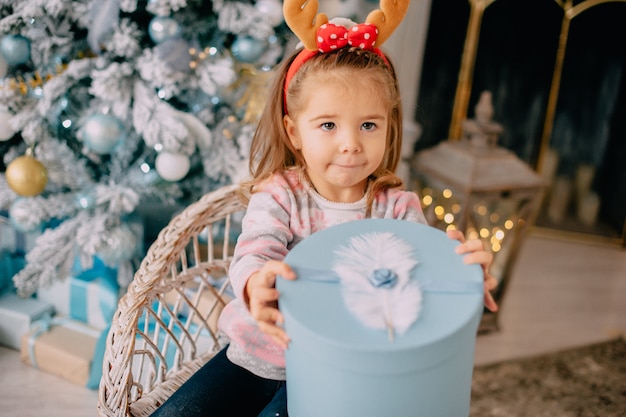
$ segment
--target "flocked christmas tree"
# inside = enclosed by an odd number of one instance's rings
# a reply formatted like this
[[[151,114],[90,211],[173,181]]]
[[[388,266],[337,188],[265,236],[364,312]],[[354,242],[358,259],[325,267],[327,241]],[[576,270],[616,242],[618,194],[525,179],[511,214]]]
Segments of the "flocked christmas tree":
[[[290,36],[283,23],[280,0],[235,1],[221,0],[0,0],[0,170],[0,211],[4,211],[15,228],[22,231],[43,231],[26,257],[26,266],[13,278],[20,295],[30,295],[40,287],[66,276],[77,258],[88,269],[95,258],[118,270],[118,279],[128,281],[134,272],[139,237],[128,219],[145,200],[170,204],[195,201],[200,195],[247,175],[248,150],[257,117],[263,105],[270,71],[282,57]]]

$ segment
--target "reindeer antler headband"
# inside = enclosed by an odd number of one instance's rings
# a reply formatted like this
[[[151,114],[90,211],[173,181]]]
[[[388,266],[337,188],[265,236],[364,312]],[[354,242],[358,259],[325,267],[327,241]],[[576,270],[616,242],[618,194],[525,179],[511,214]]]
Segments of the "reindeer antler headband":
[[[386,60],[385,56],[378,48],[387,40],[403,19],[409,5],[409,0],[380,0],[380,8],[369,13],[364,24],[357,24],[349,29],[329,22],[327,15],[323,13],[318,13],[318,0],[284,0],[283,11],[286,23],[303,44],[304,48],[292,62],[286,76],[284,90],[285,97],[284,107],[286,113],[286,95],[287,89],[293,77],[304,63],[319,53],[327,53],[346,46],[357,47],[375,52]]]

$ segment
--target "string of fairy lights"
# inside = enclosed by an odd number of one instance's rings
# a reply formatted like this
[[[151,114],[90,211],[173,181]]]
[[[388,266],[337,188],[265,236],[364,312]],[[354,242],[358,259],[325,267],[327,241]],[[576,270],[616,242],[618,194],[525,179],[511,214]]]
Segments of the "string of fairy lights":
[[[507,210],[507,204],[514,204],[514,201],[501,200],[496,203],[501,210],[491,209],[485,201],[473,204],[467,216],[468,223],[465,228],[465,234],[468,239],[481,239],[487,243],[493,253],[501,252],[506,238],[516,227],[521,226],[522,219],[517,216],[513,210]],[[463,208],[463,203],[449,187],[439,190],[429,187],[420,188],[422,209],[433,225],[447,231],[459,229],[459,225],[464,215]]]

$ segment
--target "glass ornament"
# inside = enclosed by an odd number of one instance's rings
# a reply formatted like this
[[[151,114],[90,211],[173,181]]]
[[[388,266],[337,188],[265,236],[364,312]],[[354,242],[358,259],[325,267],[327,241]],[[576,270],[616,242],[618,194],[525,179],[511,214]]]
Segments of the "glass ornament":
[[[0,42],[0,53],[9,66],[15,66],[27,63],[30,59],[30,40],[21,35],[5,35]]]
[[[47,119],[52,133],[60,139],[67,141],[69,143],[75,143],[78,138],[77,131],[80,127],[78,122],[84,112],[84,108],[92,98],[88,90],[85,86],[80,85],[69,89],[66,93],[58,98],[47,113]]]
[[[106,114],[94,114],[87,119],[79,131],[79,137],[88,149],[100,155],[109,154],[122,142],[125,136],[125,129],[123,124],[117,117]]]
[[[44,189],[48,181],[47,169],[42,163],[30,155],[26,154],[17,158],[10,162],[6,169],[5,176],[7,183],[12,190],[19,195],[28,197],[40,194]]]
[[[266,41],[247,36],[238,36],[231,46],[231,51],[233,55],[238,61],[246,63],[255,63],[264,53],[268,46]]]
[[[109,231],[105,241],[96,254],[108,267],[116,267],[123,261],[130,260],[135,254],[137,250],[138,241],[137,237],[129,225],[122,223],[119,226],[111,228]]]
[[[58,101],[49,114],[48,118],[56,134],[60,138],[71,138],[76,128],[75,123],[75,113],[70,105],[70,100],[66,97],[61,97]]]
[[[154,50],[161,61],[168,67],[176,71],[180,71],[182,72],[189,71],[194,61],[194,56],[189,52],[193,50],[189,41],[179,37],[164,40],[159,44],[154,47]]]
[[[156,16],[149,22],[148,32],[151,39],[156,45],[170,39],[178,37],[182,33],[180,26],[176,20],[170,17],[160,16]]]
[[[161,151],[157,156],[155,162],[156,170],[160,177],[167,181],[174,182],[181,180],[186,176],[190,169],[191,162],[189,157],[183,154],[165,151]]]

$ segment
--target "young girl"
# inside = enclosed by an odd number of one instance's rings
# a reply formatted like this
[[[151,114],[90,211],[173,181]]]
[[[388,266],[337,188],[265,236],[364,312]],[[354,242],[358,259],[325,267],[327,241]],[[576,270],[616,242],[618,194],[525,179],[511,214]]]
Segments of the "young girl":
[[[292,247],[313,233],[333,225],[364,218],[390,218],[425,223],[417,194],[401,190],[402,182],[394,173],[400,156],[402,127],[400,95],[394,69],[389,60],[377,49],[345,46],[322,52],[304,50],[289,57],[280,67],[252,144],[250,165],[252,178],[244,187],[251,194],[229,274],[237,298],[226,306],[220,318],[219,327],[230,340],[230,344],[195,374],[153,415],[200,416],[287,416],[284,351],[290,340],[280,325],[284,319],[277,307],[279,295],[274,286],[277,274],[289,279],[297,278],[287,264],[281,262]],[[496,281],[487,271],[492,259],[479,240],[465,242],[461,233],[452,231],[449,236],[462,242],[457,248],[467,263],[480,263],[485,271],[485,305],[492,310],[498,309],[488,292]]]

